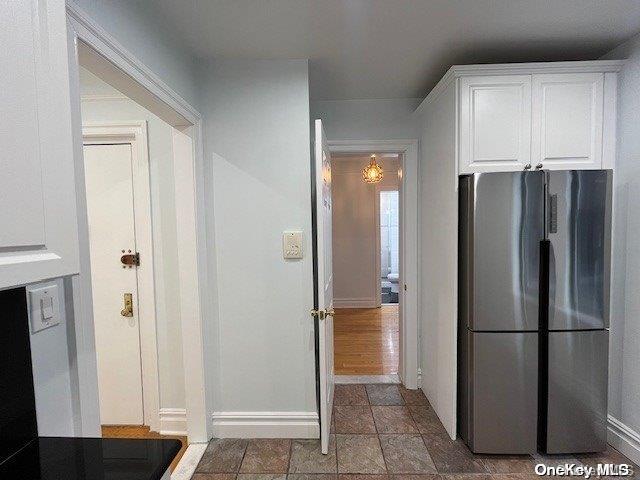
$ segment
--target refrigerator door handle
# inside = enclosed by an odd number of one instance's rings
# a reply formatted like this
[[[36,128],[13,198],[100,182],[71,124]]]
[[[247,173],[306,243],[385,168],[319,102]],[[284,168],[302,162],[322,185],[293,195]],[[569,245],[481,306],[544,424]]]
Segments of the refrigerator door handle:
[[[549,229],[549,233],[553,234],[557,233],[558,227],[558,217],[557,212],[558,198],[557,194],[553,194],[549,196],[549,223],[548,227]]]

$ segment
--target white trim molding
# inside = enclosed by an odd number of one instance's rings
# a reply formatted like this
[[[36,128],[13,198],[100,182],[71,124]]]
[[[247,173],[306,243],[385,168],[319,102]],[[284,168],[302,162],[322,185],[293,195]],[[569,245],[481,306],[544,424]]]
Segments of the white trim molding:
[[[379,306],[376,298],[334,298],[333,303],[334,308],[376,308]]]
[[[418,206],[418,181],[419,177],[418,162],[418,140],[412,139],[402,139],[398,140],[350,140],[328,141],[331,153],[402,153],[402,179],[401,190],[402,219],[400,268],[402,280],[400,288],[401,317],[400,358],[400,377],[407,388],[414,389],[418,387],[418,302],[419,282],[418,267],[419,263],[418,240],[419,223]]]
[[[114,101],[131,100],[123,94],[115,93],[110,94],[85,94],[81,95],[81,102],[89,102],[110,101]]]
[[[624,60],[596,60],[590,61],[543,62],[525,63],[456,65],[451,66],[442,78],[428,94],[424,101],[416,108],[415,113],[420,114],[425,110],[426,106],[432,104],[444,93],[451,82],[460,77],[478,75],[488,76],[493,75],[524,75],[554,73],[588,73],[592,72],[607,73],[620,71],[625,62]]]
[[[635,463],[640,465],[640,434],[616,418],[611,415],[608,415],[608,443],[622,453]]]
[[[192,477],[208,445],[207,443],[191,443],[187,448],[171,475],[171,480],[190,480]]]
[[[186,409],[182,408],[160,408],[159,412],[160,426],[159,433],[162,435],[168,435],[187,436],[187,422]]]
[[[398,375],[396,374],[390,374],[386,375],[334,375],[334,382],[336,385],[343,384],[341,385],[356,384],[398,384],[402,383]]]
[[[219,438],[319,438],[319,420],[317,412],[214,412],[212,416],[213,430],[214,437]]]
[[[99,53],[130,76],[141,85],[146,88],[182,116],[190,123],[195,125],[201,118],[200,113],[194,108],[129,51],[79,7],[73,1],[67,0],[66,5],[67,16],[71,21],[77,36],[87,43]]]

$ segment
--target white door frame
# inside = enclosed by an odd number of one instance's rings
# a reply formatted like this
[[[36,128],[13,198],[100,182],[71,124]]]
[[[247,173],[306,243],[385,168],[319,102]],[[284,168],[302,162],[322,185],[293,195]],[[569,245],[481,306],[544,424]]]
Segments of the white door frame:
[[[185,242],[180,245],[179,273],[181,279],[190,279],[186,288],[182,288],[180,304],[183,344],[183,359],[188,439],[190,443],[207,442],[211,437],[211,425],[206,411],[213,411],[212,396],[205,394],[211,391],[209,369],[204,360],[204,345],[208,343],[203,326],[202,317],[213,311],[213,300],[207,293],[214,288],[207,276],[207,255],[204,192],[204,169],[202,135],[202,118],[199,112],[195,109],[71,1],[67,1],[68,64],[70,77],[77,210],[80,245],[80,274],[72,279],[76,343],[78,405],[80,413],[77,434],[83,436],[100,436],[95,349],[85,188],[79,77],[79,43],[87,45],[116,72],[125,74],[138,97],[142,95],[166,116],[177,120],[168,122],[188,134],[193,140],[193,164],[188,166],[192,175],[180,176],[180,185],[176,185],[176,192],[189,192],[193,202],[182,202],[176,205],[176,214],[182,225],[189,225],[194,232],[185,236]]]
[[[132,159],[134,223],[136,250],[143,252],[141,264],[137,269],[138,298],[137,305],[140,333],[140,351],[141,357],[144,424],[154,431],[160,431],[159,404],[159,387],[156,319],[153,238],[159,238],[159,230],[152,220],[147,128],[146,121],[132,122],[116,122],[84,123],[83,130],[83,145],[131,144]]]
[[[351,140],[329,141],[329,147],[332,153],[402,153],[402,185],[401,189],[402,213],[401,243],[403,254],[401,259],[402,283],[400,290],[400,300],[402,304],[400,323],[401,321],[400,349],[401,353],[399,375],[404,385],[411,390],[419,386],[418,345],[419,347],[418,324],[418,259],[418,140]]]

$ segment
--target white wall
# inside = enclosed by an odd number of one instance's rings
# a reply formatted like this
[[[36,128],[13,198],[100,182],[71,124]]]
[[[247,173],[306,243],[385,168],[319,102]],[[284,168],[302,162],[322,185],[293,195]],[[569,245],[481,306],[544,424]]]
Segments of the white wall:
[[[309,102],[307,61],[213,61],[204,69],[203,90],[206,181],[213,188],[208,190],[207,209],[210,247],[216,246],[217,257],[212,265],[218,281],[218,322],[216,327],[218,342],[214,349],[215,370],[214,375],[217,418],[229,411],[251,416],[257,412],[316,412],[313,324],[309,313],[313,303],[311,222]],[[303,260],[285,261],[282,257],[282,232],[286,230],[302,230],[304,234],[304,256]]]
[[[457,224],[458,210],[457,181],[455,169],[455,90],[452,84],[445,93],[424,109],[424,122],[422,127],[420,169],[420,202],[419,206],[421,227],[420,238],[420,300],[422,388],[451,437],[456,437],[456,362],[457,288]]]
[[[619,75],[617,138],[617,156],[614,174],[613,250],[610,345],[609,414],[634,434],[639,438],[640,426],[640,295],[640,215],[637,210],[640,203],[640,34],[606,55],[606,59],[629,59]],[[626,451],[636,462],[640,461],[640,444],[631,451]]]
[[[172,35],[171,29],[164,25],[156,15],[152,6],[139,1],[119,0],[73,0],[79,7],[129,51],[193,106],[197,108],[198,100],[197,95],[196,62],[191,53],[177,41],[177,37]]]
[[[423,99],[409,98],[403,99],[346,100],[326,101],[315,101],[311,103],[311,119],[322,118],[326,134],[329,140],[379,140],[418,139],[420,135],[419,123],[414,116],[415,109]]]
[[[81,68],[80,77],[82,117],[83,123],[130,121],[147,121],[150,172],[151,204],[152,209],[156,313],[159,381],[160,385],[160,408],[185,408],[185,400],[180,313],[180,298],[178,272],[178,253],[173,165],[172,127],[144,108],[127,98],[87,70]]]
[[[376,217],[379,211],[379,193],[381,184],[367,184],[362,179],[362,170],[370,161],[369,156],[350,156],[346,157],[332,156],[333,245],[334,289],[334,305],[339,308],[373,308],[378,306],[378,293],[380,286],[377,263],[380,254],[378,246],[379,221]],[[382,183],[384,189],[399,189],[398,172],[400,165],[398,160],[379,156],[378,163],[383,167],[384,175]]]

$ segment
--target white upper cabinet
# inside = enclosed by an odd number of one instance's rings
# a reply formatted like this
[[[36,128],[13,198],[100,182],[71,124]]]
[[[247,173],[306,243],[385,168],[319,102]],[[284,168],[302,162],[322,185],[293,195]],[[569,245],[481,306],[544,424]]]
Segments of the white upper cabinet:
[[[617,74],[623,63],[619,61],[590,61],[519,64],[453,66],[430,97],[436,98],[439,89],[445,89],[454,79],[457,93],[458,148],[457,165],[459,173],[510,171],[528,169],[590,169],[613,168],[615,155],[615,123]]]
[[[532,129],[532,163],[543,165],[543,169],[602,169],[603,123],[603,103],[604,73],[579,73],[577,74],[539,74],[532,77],[533,106]]]
[[[39,280],[78,272],[78,248],[69,90],[65,9],[63,0],[24,0],[0,2],[0,18],[2,25],[0,32],[0,102],[2,109],[0,126],[0,288],[29,283]]]
[[[460,173],[519,170],[530,164],[531,152],[531,75],[506,75],[504,76],[469,76],[460,79]]]

